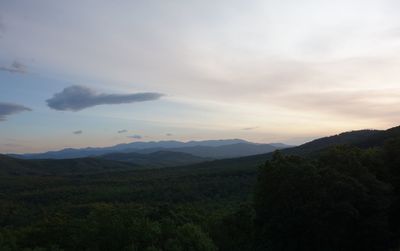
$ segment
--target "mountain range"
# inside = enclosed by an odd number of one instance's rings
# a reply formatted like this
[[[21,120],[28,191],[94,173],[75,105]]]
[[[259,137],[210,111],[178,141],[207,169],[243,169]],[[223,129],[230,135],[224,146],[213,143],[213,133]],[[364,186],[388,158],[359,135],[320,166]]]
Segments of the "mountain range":
[[[280,150],[281,153],[289,155],[310,156],[318,154],[331,147],[339,145],[347,145],[354,146],[366,149],[367,148],[382,147],[386,141],[392,138],[400,137],[400,125],[386,130],[361,130],[346,132],[331,136],[320,138],[295,147],[287,148]],[[207,168],[214,168],[230,166],[231,169],[238,168],[259,166],[272,157],[272,152],[270,153],[262,154],[236,158],[217,160],[205,163],[201,163],[190,166],[192,167],[201,168],[207,166]]]
[[[234,157],[239,157],[252,155],[271,152],[272,151],[289,147],[289,146],[281,143],[263,144],[254,143],[239,139],[229,139],[225,140],[216,140],[196,141],[182,142],[178,141],[138,142],[117,145],[109,147],[99,147],[95,148],[91,147],[78,149],[68,148],[58,151],[53,151],[41,153],[27,154],[11,154],[8,156],[24,159],[66,159],[90,157],[99,156],[117,153],[129,153],[137,157],[141,154],[147,154],[162,151],[177,152],[190,154],[198,157],[218,159]]]
[[[248,168],[252,169],[260,165],[272,156],[271,152],[262,154],[258,154],[249,156],[215,160],[211,158],[201,157],[187,153],[171,151],[156,151],[152,152],[154,148],[148,147],[140,149],[141,153],[130,152],[110,153],[94,157],[90,157],[69,159],[20,159],[4,155],[0,155],[0,174],[5,175],[62,175],[94,173],[154,168],[172,166],[179,166],[184,169],[197,168],[206,168],[209,170],[229,167],[230,170]],[[352,145],[362,148],[381,147],[385,141],[391,138],[400,137],[400,126],[384,130],[363,130],[347,132],[314,140],[299,146],[282,149],[280,151],[285,154],[291,154],[305,156],[314,155],[330,147],[337,145]],[[217,149],[221,148],[228,153],[230,148],[234,152],[237,146],[244,143],[222,145],[219,141],[214,148]],[[191,146],[183,149],[187,151],[192,151],[196,150],[200,156],[203,151],[207,152],[203,146]],[[150,146],[154,146],[154,143],[144,145]],[[268,149],[265,145],[264,150]]]

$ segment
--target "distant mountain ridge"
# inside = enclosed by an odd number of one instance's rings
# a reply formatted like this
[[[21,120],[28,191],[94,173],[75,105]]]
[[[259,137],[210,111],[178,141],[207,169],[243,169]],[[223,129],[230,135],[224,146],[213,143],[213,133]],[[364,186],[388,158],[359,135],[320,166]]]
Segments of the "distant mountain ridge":
[[[280,149],[285,148],[284,146],[274,146],[270,144],[241,143],[232,144],[219,146],[192,146],[176,148],[170,148],[165,150],[171,151],[185,153],[205,158],[221,159],[226,158],[240,157],[253,155],[267,153]],[[151,148],[149,149],[144,149],[137,152],[142,153],[150,153],[159,151],[165,149]]]
[[[91,147],[78,149],[68,148],[57,151],[51,151],[42,153],[26,154],[11,154],[8,156],[24,159],[64,159],[79,158],[99,156],[112,153],[134,152],[141,153],[150,153],[164,150],[169,151],[182,152],[199,156],[197,157],[216,158],[237,157],[269,152],[277,149],[284,148],[286,145],[279,143],[273,143],[276,145],[262,144],[254,143],[239,139],[227,139],[225,140],[216,140],[194,141],[183,142],[177,141],[167,141],[135,142],[117,145],[109,147]],[[229,145],[242,146],[241,149],[231,149],[238,154],[215,154],[216,148],[227,146]],[[192,148],[192,151],[186,150],[182,150],[185,148]],[[226,152],[222,147],[219,151]],[[239,154],[241,150],[244,154]],[[202,154],[197,155],[198,151]],[[211,154],[204,154],[207,152]]]
[[[339,145],[347,145],[365,148],[382,147],[386,141],[392,138],[400,137],[400,125],[386,130],[361,130],[346,132],[331,136],[320,138],[295,147],[288,148],[280,150],[283,154],[292,155],[308,156],[317,154],[331,147]],[[271,158],[273,153],[269,153],[235,158],[224,159],[211,161],[211,162],[195,164],[187,167],[203,167],[214,168],[230,166],[232,168],[240,168],[245,166],[252,167],[260,166],[265,163],[265,161]]]
[[[122,153],[106,155],[93,158],[83,158],[56,160],[58,159],[32,160],[19,159],[0,154],[0,175],[60,175],[81,174],[132,170],[140,168],[164,166],[179,165],[181,170],[186,169],[197,168],[211,170],[219,168],[233,170],[241,170],[245,169],[251,172],[256,172],[258,166],[263,164],[267,159],[271,158],[272,153],[261,154],[236,158],[232,158],[208,161],[192,155],[184,153],[177,153],[165,151],[157,151],[153,153],[148,153],[147,159],[142,156],[147,154],[143,153],[136,156],[136,153]],[[363,148],[378,147],[382,147],[386,140],[394,138],[400,137],[400,126],[384,130],[363,130],[347,132],[327,137],[320,138],[296,147],[282,149],[281,152],[285,154],[291,154],[305,156],[309,156],[323,151],[330,147],[337,145],[350,145]],[[143,166],[134,163],[137,156],[141,159]],[[144,164],[149,160],[157,160],[151,164]],[[200,163],[190,164],[191,161],[200,161]],[[152,149],[141,149],[141,151],[152,151]],[[189,165],[183,162],[189,161]]]

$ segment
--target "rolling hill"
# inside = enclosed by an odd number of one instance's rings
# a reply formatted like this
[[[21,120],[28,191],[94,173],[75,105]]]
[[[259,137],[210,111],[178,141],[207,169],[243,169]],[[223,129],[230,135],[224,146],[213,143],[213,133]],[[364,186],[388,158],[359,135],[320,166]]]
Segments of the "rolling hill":
[[[83,158],[59,160],[43,159],[45,160],[26,160],[18,159],[3,155],[0,155],[0,175],[55,175],[78,174],[96,173],[114,171],[129,170],[141,168],[139,165],[108,160],[92,158]]]
[[[296,147],[293,147],[280,150],[283,154],[306,156],[314,155],[330,147],[338,145],[350,145],[362,148],[381,147],[389,138],[400,137],[400,125],[386,130],[362,130],[346,132],[336,135],[320,138],[306,143]],[[229,158],[191,165],[190,168],[216,168],[223,167],[225,168],[230,167],[233,169],[241,168],[242,167],[252,169],[261,165],[272,156],[272,152],[270,153],[262,154],[236,158]]]
[[[157,151],[159,152],[145,154],[141,153],[126,153],[110,154],[95,158],[82,158],[58,160],[47,159],[43,160],[30,160],[18,159],[3,155],[0,155],[0,174],[12,174],[17,175],[41,174],[41,175],[89,173],[130,170],[134,170],[145,166],[152,167],[156,167],[176,165],[180,170],[189,169],[205,169],[209,170],[221,168],[225,170],[242,170],[246,169],[255,171],[259,165],[263,163],[272,156],[272,153],[261,154],[237,158],[231,158],[207,161],[206,159],[188,154],[165,151]],[[329,147],[344,144],[356,146],[363,148],[382,146],[386,140],[395,137],[400,137],[400,127],[395,127],[387,130],[363,130],[347,132],[314,140],[299,146],[290,148],[282,149],[281,152],[285,154],[292,154],[305,156],[315,154]],[[227,149],[232,146],[224,146]]]
[[[156,152],[148,153],[146,154],[133,152],[129,153],[112,153],[100,156],[98,158],[106,160],[110,160],[124,162],[132,163],[140,166],[144,166],[148,168],[174,166],[187,165],[202,162],[209,160],[209,159],[192,155],[187,153],[167,151],[158,151]]]
[[[227,233],[231,227],[242,236],[248,230],[240,225],[230,223],[233,216],[238,217],[236,222],[244,222],[244,226],[253,220],[252,208],[245,205],[253,205],[254,192],[257,179],[258,166],[271,157],[272,153],[237,158],[209,161],[189,165],[164,168],[143,168],[130,164],[99,158],[88,158],[57,160],[23,160],[0,155],[1,223],[6,229],[15,229],[14,235],[18,237],[22,234],[32,247],[40,245],[51,236],[52,244],[65,237],[67,241],[60,243],[68,247],[73,240],[77,243],[71,250],[83,250],[79,244],[93,239],[81,234],[95,228],[94,236],[100,236],[93,241],[95,245],[107,235],[112,235],[110,243],[122,236],[132,236],[132,229],[140,229],[135,232],[139,236],[165,225],[167,230],[177,222],[198,222],[199,226],[205,222],[213,226],[216,219],[220,222],[214,229],[216,234],[224,233],[220,227],[226,225]],[[355,145],[365,148],[382,146],[386,140],[400,135],[399,127],[383,131],[374,131],[368,130],[349,132],[315,140],[297,147],[280,150],[286,154],[312,155],[331,146],[341,144]],[[334,175],[340,179],[334,181],[338,186],[339,196],[347,200],[348,196],[341,196],[343,191],[354,191],[355,202],[366,206],[369,215],[371,204],[357,199],[360,191],[362,195],[370,193],[369,186],[364,186],[354,178],[342,178],[342,175]],[[287,201],[298,199],[289,194],[304,181],[310,181],[300,177],[300,182],[286,183],[289,197],[282,197],[281,186],[277,186],[276,191],[281,203],[287,208]],[[386,189],[365,197],[378,202],[386,201],[393,194],[387,194]],[[329,202],[347,221],[349,213],[342,214],[344,206],[328,197]],[[127,222],[136,222],[142,218],[146,229],[136,227],[120,228]],[[171,156],[171,152],[156,152],[152,157],[158,161],[165,155]],[[308,197],[310,189],[306,189],[306,194],[299,197],[301,201]],[[298,178],[297,172],[290,172],[292,181]],[[354,210],[351,206],[349,212],[359,219],[359,214],[353,214]],[[316,205],[313,199],[312,207],[319,207],[319,197]],[[124,153],[117,158],[125,157],[129,159],[129,154]],[[285,180],[286,173],[280,173],[281,179]],[[148,224],[150,218],[158,224]],[[321,210],[323,217],[326,217],[325,210]],[[360,175],[369,181],[369,176]],[[371,187],[376,187],[377,183],[373,182]],[[295,197],[300,194],[295,189]],[[375,222],[375,213],[371,218]],[[300,214],[302,220],[305,214]],[[229,241],[233,238],[225,238]]]
[[[69,159],[19,159],[4,155],[0,155],[0,175],[52,175],[89,174],[107,172],[134,170],[140,169],[187,165],[207,161],[208,159],[184,153],[160,151],[153,153],[146,154],[132,153],[114,153],[105,155],[98,157],[92,157]]]
[[[196,146],[164,149],[166,148],[153,148],[143,149],[135,151],[137,153],[152,153],[160,151],[164,151],[185,153],[205,158],[219,159],[240,157],[266,153],[268,153],[279,149],[288,148],[289,146],[282,144],[278,145],[266,144],[258,144],[246,142],[247,143],[239,143],[227,145],[219,146]]]

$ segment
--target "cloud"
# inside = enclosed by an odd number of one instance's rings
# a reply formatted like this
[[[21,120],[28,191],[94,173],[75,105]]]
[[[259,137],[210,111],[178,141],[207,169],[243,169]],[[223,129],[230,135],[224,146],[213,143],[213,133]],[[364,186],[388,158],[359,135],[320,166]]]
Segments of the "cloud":
[[[142,139],[143,137],[140,135],[131,135],[133,136],[128,136],[128,138],[138,139]]]
[[[0,101],[0,121],[5,121],[7,116],[10,115],[25,111],[31,111],[33,110],[29,108],[21,105],[9,103],[1,103]]]
[[[282,106],[290,108],[302,109],[306,111],[312,111],[327,114],[327,113],[340,115],[351,118],[376,118],[390,120],[397,119],[400,115],[400,89],[370,89],[372,90],[340,91],[332,91],[305,93],[293,95],[289,95],[279,100]]]
[[[128,131],[125,129],[121,130],[119,130],[118,133],[121,134],[122,133],[126,133]]]
[[[20,73],[22,74],[27,72],[27,69],[25,65],[17,61],[14,61],[11,65],[7,66],[0,66],[0,71],[6,71],[12,73]]]
[[[166,136],[170,137],[168,136],[173,136],[173,134],[171,133],[166,133]]]
[[[83,133],[83,131],[81,130],[76,130],[78,131],[74,131],[73,134],[78,135]]]
[[[78,111],[90,107],[98,105],[111,104],[118,104],[138,102],[142,102],[147,101],[156,100],[163,96],[163,94],[151,92],[128,94],[105,94],[99,93],[87,87],[74,85],[69,87],[65,88],[62,92],[54,94],[54,96],[46,101],[49,107],[53,109],[63,111],[67,110],[74,111]]]
[[[23,145],[12,143],[6,143],[1,145],[7,147],[12,148],[16,148],[23,147]]]
[[[2,35],[5,31],[5,27],[1,17],[0,15],[0,37],[1,39]]]
[[[241,129],[243,130],[247,130],[245,131],[252,130],[259,128],[258,126],[254,127],[247,127]]]
[[[130,93],[133,81],[140,84],[136,87],[171,94],[171,101],[176,103],[151,111],[151,118],[144,116],[139,117],[162,122],[164,127],[172,125],[186,126],[194,129],[221,127],[241,132],[278,131],[288,133],[305,131],[300,125],[313,125],[319,130],[331,129],[339,124],[355,125],[349,118],[359,121],[359,111],[366,114],[361,118],[369,118],[372,112],[383,121],[382,114],[398,107],[358,100],[355,105],[351,95],[347,98],[341,93],[335,96],[337,90],[362,90],[374,88],[397,88],[400,82],[400,53],[399,40],[394,40],[400,23],[396,8],[390,8],[391,13],[385,13],[384,2],[400,2],[392,0],[352,1],[331,1],[328,5],[322,1],[307,0],[297,5],[305,11],[295,11],[299,8],[287,8],[287,1],[225,1],[200,1],[196,4],[189,0],[177,7],[167,1],[156,5],[144,3],[139,5],[134,1],[127,1],[116,7],[102,1],[95,6],[97,11],[87,12],[91,2],[66,1],[62,3],[45,2],[32,4],[31,8],[11,7],[3,12],[12,18],[3,20],[8,31],[12,31],[12,36],[7,36],[6,53],[16,58],[34,57],[44,71],[61,76],[74,76],[79,79],[101,79],[103,83],[98,83],[98,88],[103,88],[114,82],[123,93]],[[53,18],[50,9],[58,9],[60,4],[64,10],[60,18],[64,22],[51,22]],[[106,13],[109,18],[106,26],[89,20],[99,20],[99,16]],[[263,125],[254,131],[241,131],[241,127]],[[23,21],[23,13],[29,9],[29,22]],[[367,57],[380,56],[382,60],[371,62]],[[314,96],[306,93],[321,92],[324,97]],[[329,116],[336,120],[328,124],[324,119]],[[346,102],[342,105],[331,98],[342,99]],[[80,37],[79,41],[71,41],[69,37]],[[362,4],[364,11],[354,11]],[[359,20],[365,20],[361,29]],[[380,35],[387,30],[388,36]],[[57,44],[53,41],[57,33]],[[379,125],[371,122],[370,127]],[[103,36],[108,33],[114,36]],[[128,136],[131,132],[122,135]]]

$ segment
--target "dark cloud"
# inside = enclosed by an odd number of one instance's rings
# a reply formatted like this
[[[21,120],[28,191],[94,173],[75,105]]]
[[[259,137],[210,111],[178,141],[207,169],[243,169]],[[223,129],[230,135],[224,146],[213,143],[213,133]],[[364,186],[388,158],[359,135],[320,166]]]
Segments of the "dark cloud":
[[[144,138],[140,135],[131,135],[133,136],[127,136],[130,138],[137,139],[141,139]]]
[[[254,130],[258,128],[258,126],[254,127],[248,127],[242,128],[242,130],[246,130],[246,131],[250,130]]]
[[[76,130],[78,131],[74,131],[73,134],[78,135],[83,133],[83,131],[81,130]]]
[[[118,132],[119,134],[124,133],[126,133],[128,131],[124,129],[123,130],[119,130]]]
[[[25,111],[33,111],[29,108],[21,105],[9,103],[1,103],[0,101],[0,121],[4,121],[8,115],[12,115],[13,114]]]
[[[89,88],[75,85],[65,88],[62,92],[54,94],[54,96],[46,101],[49,107],[56,110],[63,110],[78,111],[86,108],[98,105],[111,104],[118,104],[149,101],[152,100],[156,100],[163,96],[163,94],[157,93],[148,92],[144,93],[124,94],[105,94],[99,93]]]
[[[27,69],[25,65],[17,61],[14,61],[11,65],[7,66],[0,66],[0,71],[6,71],[12,73],[20,73],[22,74],[27,72]]]
[[[171,133],[166,133],[166,136],[173,136],[173,134]]]

